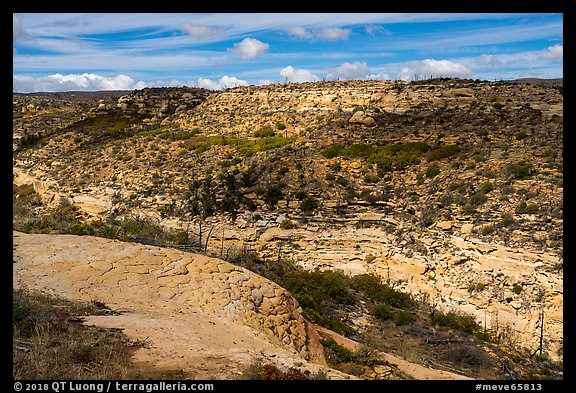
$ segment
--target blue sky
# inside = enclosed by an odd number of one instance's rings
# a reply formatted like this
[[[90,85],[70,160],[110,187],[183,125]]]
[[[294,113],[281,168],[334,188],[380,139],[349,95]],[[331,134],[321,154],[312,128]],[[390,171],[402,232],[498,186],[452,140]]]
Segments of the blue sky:
[[[563,14],[429,13],[335,13],[255,13],[148,14],[144,13],[15,13],[13,17],[13,92],[130,89],[159,86],[195,86],[216,89],[245,85],[326,80],[367,79],[409,80],[447,76],[487,80],[531,77],[546,78],[563,78]]]

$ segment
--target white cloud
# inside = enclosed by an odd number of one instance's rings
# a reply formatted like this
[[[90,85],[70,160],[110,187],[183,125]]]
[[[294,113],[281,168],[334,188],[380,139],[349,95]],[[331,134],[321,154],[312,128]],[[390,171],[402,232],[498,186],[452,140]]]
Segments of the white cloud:
[[[267,79],[263,79],[265,80],[258,80],[257,85],[261,85],[260,86],[264,85],[268,85],[277,83],[277,82]]]
[[[87,91],[110,90],[130,90],[134,89],[136,85],[133,79],[126,75],[120,74],[113,77],[107,77],[95,74],[69,74],[65,75],[57,73],[42,77],[34,77],[27,75],[13,75],[13,91],[20,92],[45,92],[68,91]]]
[[[221,89],[221,88],[216,81],[215,83],[213,80],[205,78],[199,78],[198,81],[198,87],[200,87],[212,90],[217,90]]]
[[[219,79],[219,83],[223,88],[227,88],[239,86],[247,86],[248,84],[246,80],[241,80],[233,76],[234,77],[229,77],[225,75]]]
[[[302,27],[293,27],[287,31],[289,35],[290,35],[305,39],[311,39],[313,38],[313,34]]]
[[[365,79],[370,80],[391,80],[390,75],[386,73],[377,73],[375,74],[373,73],[366,76]]]
[[[389,80],[391,79],[388,73],[378,72],[372,72],[366,62],[354,61],[356,62],[350,63],[346,62],[338,67],[328,70],[331,72],[326,75],[327,80],[341,79],[374,80]]]
[[[189,22],[179,24],[180,29],[190,35],[197,38],[215,38],[224,36],[225,32],[221,29],[207,26],[196,25]]]
[[[297,69],[291,66],[287,66],[280,71],[280,76],[283,77],[286,82],[307,82],[316,81],[320,79],[316,75],[309,71],[304,69]]]
[[[343,40],[348,38],[351,32],[351,29],[343,29],[336,27],[330,28],[324,28],[319,31],[317,35],[321,38],[330,41]]]
[[[563,59],[563,45],[561,44],[558,44],[551,46],[542,51],[542,55],[541,56],[546,59],[553,59],[551,60],[559,59]]]
[[[214,81],[210,79],[206,78],[199,78],[197,83],[197,87],[205,88],[212,90],[220,90],[240,86],[246,86],[248,85],[247,81],[239,79],[235,77],[223,76],[218,81]]]
[[[392,35],[392,33],[388,30],[383,27],[384,26],[378,25],[369,25],[365,26],[365,32],[368,34],[373,35],[377,33],[382,33],[388,35]]]
[[[239,86],[244,86],[248,85],[246,80],[239,79],[234,76],[224,76],[217,80],[213,80],[201,77],[196,80],[189,80],[185,81],[174,79],[167,81],[158,80],[149,82],[141,81],[136,82],[130,77],[126,75],[120,74],[113,77],[107,77],[95,74],[83,73],[85,74],[54,74],[42,77],[35,77],[28,75],[19,75],[13,74],[13,91],[25,93],[34,92],[84,91],[115,90],[127,90],[142,89],[148,87],[178,87],[189,86],[206,88],[212,90],[219,90]]]
[[[420,61],[412,61],[405,64],[399,74],[399,79],[407,81],[420,78],[437,77],[464,77],[471,76],[474,72],[466,66],[462,64],[448,60],[443,60],[427,59]]]
[[[312,40],[326,40],[330,41],[343,40],[348,38],[352,30],[344,29],[336,27],[328,27],[317,30],[311,31],[307,30],[303,27],[297,26],[286,30],[289,35],[303,39]]]
[[[496,55],[482,54],[475,61],[476,64],[484,66],[492,66],[501,64],[501,61]]]
[[[240,56],[244,59],[253,58],[263,55],[269,48],[269,45],[258,40],[253,38],[246,38],[239,43],[235,43],[233,48],[229,49],[230,52],[236,54]]]
[[[231,77],[226,75],[217,80],[201,77],[196,80],[188,80],[184,81],[175,79],[168,81],[159,80],[151,82],[143,82],[143,81],[136,83],[134,88],[139,89],[146,87],[185,87],[183,86],[205,88],[211,90],[222,90],[228,88],[239,86],[245,86],[248,84],[246,80],[241,80],[234,76]]]
[[[368,63],[356,61],[352,63],[346,62],[339,66],[331,70],[332,74],[327,75],[328,79],[363,79],[367,77],[370,73],[370,69],[367,64]]]
[[[13,42],[21,38],[22,38],[26,37],[26,32],[20,20],[14,15],[13,16]]]
[[[543,69],[563,60],[563,44],[557,44],[538,51],[530,51],[515,53],[493,54],[483,54],[476,58],[469,59],[468,62],[477,67],[477,72],[483,69],[492,72],[498,67],[498,73],[511,72],[507,69],[514,67],[517,71],[522,68],[527,68],[534,70],[539,68]],[[465,62],[464,58],[461,62]]]

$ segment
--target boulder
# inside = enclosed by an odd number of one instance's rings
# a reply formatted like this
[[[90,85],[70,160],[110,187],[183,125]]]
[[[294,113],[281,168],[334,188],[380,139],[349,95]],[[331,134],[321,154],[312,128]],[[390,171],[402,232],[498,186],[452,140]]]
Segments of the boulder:
[[[436,223],[436,227],[443,230],[449,230],[452,228],[453,224],[451,221],[440,221]]]
[[[468,234],[472,233],[474,226],[473,224],[467,223],[468,224],[463,224],[461,228],[461,233],[464,234]]]
[[[354,162],[350,163],[349,167],[352,169],[358,169],[362,167],[362,163],[359,161],[352,161]]]
[[[356,111],[348,121],[349,123],[354,124],[361,124],[365,126],[370,127],[376,126],[376,123],[374,119],[370,116],[366,115],[364,111]]]

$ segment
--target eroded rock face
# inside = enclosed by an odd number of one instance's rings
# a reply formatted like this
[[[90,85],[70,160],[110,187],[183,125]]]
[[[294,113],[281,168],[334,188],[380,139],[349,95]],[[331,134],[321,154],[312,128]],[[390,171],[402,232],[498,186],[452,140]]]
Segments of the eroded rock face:
[[[53,293],[67,298],[102,301],[114,308],[143,310],[152,314],[180,314],[188,319],[192,331],[199,320],[216,320],[230,330],[251,328],[261,333],[271,343],[310,360],[317,355],[309,348],[308,341],[313,330],[302,314],[302,310],[295,299],[280,286],[245,269],[215,258],[175,250],[86,236],[60,235],[31,235],[14,232],[14,260],[13,281],[14,287],[23,285]]]
[[[198,88],[146,88],[118,98],[116,107],[125,113],[143,115],[149,115],[161,118],[167,116],[184,112],[193,108],[197,105],[204,101],[209,94],[209,90]]]
[[[494,243],[488,243],[469,235],[461,237],[447,234],[447,227],[464,227],[461,223],[448,221],[434,229],[420,229],[417,239],[389,228],[399,228],[387,216],[374,214],[361,216],[365,223],[358,226],[360,215],[347,222],[324,224],[322,231],[311,221],[294,229],[285,230],[275,227],[261,231],[248,227],[243,232],[252,233],[252,248],[265,257],[272,258],[276,250],[269,246],[282,239],[283,243],[282,252],[294,259],[304,268],[339,269],[350,275],[369,273],[378,275],[398,289],[412,294],[415,298],[429,303],[444,312],[459,311],[473,316],[479,324],[501,335],[503,340],[518,347],[524,347],[532,351],[539,346],[539,321],[541,310],[545,315],[545,345],[552,359],[561,359],[563,340],[563,272],[555,269],[562,261],[556,253],[526,248],[516,248]],[[369,226],[369,221],[380,222],[380,226]]]

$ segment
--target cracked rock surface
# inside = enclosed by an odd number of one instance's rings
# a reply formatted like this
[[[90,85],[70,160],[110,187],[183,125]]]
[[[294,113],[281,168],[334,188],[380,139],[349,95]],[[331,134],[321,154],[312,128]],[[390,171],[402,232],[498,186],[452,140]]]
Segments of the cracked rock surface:
[[[28,234],[13,232],[14,258],[13,287],[25,286],[66,298],[101,301],[113,309],[124,311],[118,316],[95,316],[88,318],[88,323],[109,327],[121,327],[136,338],[151,341],[152,348],[140,350],[137,358],[158,367],[175,367],[174,362],[189,364],[199,378],[211,378],[216,374],[224,378],[236,378],[256,357],[265,358],[268,352],[285,364],[304,363],[319,356],[308,345],[309,337],[316,331],[304,318],[297,302],[281,287],[245,269],[215,258],[175,250],[86,236]],[[196,367],[198,361],[205,363],[206,367]]]

